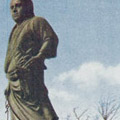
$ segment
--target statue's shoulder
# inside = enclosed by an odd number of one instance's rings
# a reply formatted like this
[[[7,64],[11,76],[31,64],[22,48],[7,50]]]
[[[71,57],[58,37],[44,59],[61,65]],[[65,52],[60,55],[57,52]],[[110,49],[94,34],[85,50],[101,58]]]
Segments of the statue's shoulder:
[[[42,23],[46,21],[46,19],[42,17],[34,16],[32,20],[34,23]]]
[[[30,26],[31,30],[36,31],[40,30],[40,29],[44,28],[45,25],[47,25],[47,23],[45,19],[46,18],[35,16],[33,16],[30,20],[28,25]]]
[[[34,16],[31,20],[31,22],[30,22],[34,29],[38,29],[37,30],[47,25],[49,26],[49,24],[46,19],[42,17]]]

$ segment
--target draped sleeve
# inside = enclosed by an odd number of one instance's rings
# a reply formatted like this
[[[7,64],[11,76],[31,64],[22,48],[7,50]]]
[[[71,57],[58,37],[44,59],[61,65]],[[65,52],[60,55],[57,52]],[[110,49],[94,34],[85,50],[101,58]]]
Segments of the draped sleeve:
[[[38,17],[34,17],[36,18],[33,20],[33,30],[36,35],[34,35],[38,37],[37,38],[39,41],[41,46],[39,52],[45,56],[45,58],[49,58],[56,57],[57,53],[58,38],[56,34],[53,30],[49,23],[43,18]]]

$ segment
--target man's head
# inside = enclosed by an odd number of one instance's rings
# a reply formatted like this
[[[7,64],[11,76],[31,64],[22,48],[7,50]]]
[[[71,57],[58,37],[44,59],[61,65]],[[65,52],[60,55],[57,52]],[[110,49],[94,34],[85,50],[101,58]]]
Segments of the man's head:
[[[11,0],[11,2],[10,7],[12,16],[15,22],[20,23],[25,19],[28,17],[33,16],[34,15],[33,8],[33,4],[31,0]]]

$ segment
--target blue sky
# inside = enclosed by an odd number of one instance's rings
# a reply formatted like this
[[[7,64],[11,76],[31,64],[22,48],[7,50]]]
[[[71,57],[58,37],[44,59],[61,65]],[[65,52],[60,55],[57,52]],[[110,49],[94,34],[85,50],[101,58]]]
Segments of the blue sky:
[[[120,0],[58,0],[33,0],[34,4],[35,12],[36,16],[41,16],[47,19],[47,20],[51,25],[58,36],[59,40],[58,52],[58,56],[54,59],[46,60],[46,64],[48,68],[45,72],[45,82],[49,90],[49,94],[52,102],[61,120],[64,120],[68,114],[73,116],[73,108],[78,106],[82,109],[78,110],[81,111],[85,108],[91,109],[98,100],[103,93],[106,93],[118,95],[120,94],[120,87],[119,89],[120,81],[120,20]],[[4,103],[5,101],[3,92],[7,85],[7,80],[3,70],[5,57],[9,35],[14,23],[11,17],[9,10],[9,0],[0,0],[0,28],[1,26],[0,33],[0,81],[0,119],[2,120],[6,119],[6,115],[4,113]]]

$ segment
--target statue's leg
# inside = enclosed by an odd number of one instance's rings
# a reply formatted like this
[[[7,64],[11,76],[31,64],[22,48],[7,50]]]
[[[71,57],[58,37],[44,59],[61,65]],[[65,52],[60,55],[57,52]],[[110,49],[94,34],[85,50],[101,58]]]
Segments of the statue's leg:
[[[39,101],[41,102],[39,102],[41,106],[41,110],[43,113],[43,117],[44,115],[45,120],[58,120],[57,114],[56,113],[53,107],[49,98],[47,89],[44,83],[44,71],[40,71],[42,72],[39,72],[39,75],[36,71],[35,73],[35,77],[34,77],[36,81],[36,88],[35,86],[36,90],[34,90],[38,92],[36,92],[37,98],[39,95]],[[39,91],[38,89],[39,87]],[[37,83],[38,82],[40,83]]]
[[[11,120],[21,120],[19,119],[18,119],[14,113],[13,114],[12,110],[10,110],[11,116]]]

